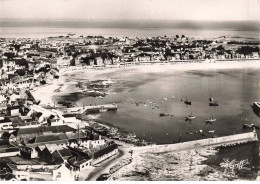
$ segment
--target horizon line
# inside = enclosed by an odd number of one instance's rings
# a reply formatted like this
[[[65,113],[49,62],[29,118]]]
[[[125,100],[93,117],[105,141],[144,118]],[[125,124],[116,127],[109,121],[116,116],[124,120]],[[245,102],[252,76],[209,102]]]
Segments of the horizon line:
[[[166,19],[55,19],[37,18],[0,18],[0,20],[4,20],[21,21],[58,21],[141,21],[158,22],[185,22],[183,21],[190,22],[259,22],[260,24],[260,20],[259,19],[251,20],[244,19],[242,20],[198,20],[184,19],[180,20],[176,20],[170,19],[172,20]]]

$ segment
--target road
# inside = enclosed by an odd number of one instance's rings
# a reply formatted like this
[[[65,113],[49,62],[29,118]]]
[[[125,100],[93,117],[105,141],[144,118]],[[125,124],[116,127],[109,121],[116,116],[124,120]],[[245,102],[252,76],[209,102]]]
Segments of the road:
[[[113,156],[102,162],[93,167],[93,169],[88,169],[80,172],[79,179],[79,181],[96,181],[99,176],[106,173],[109,173],[109,169],[116,163],[125,158],[130,157],[130,153],[128,153],[129,150],[125,148],[121,147],[119,147],[118,154],[115,156]]]

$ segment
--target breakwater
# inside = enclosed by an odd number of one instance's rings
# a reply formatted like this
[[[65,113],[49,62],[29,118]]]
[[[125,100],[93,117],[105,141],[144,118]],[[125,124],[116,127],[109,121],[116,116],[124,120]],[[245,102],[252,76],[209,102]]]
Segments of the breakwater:
[[[139,153],[145,153],[149,152],[156,153],[160,153],[176,151],[182,151],[196,149],[208,147],[216,147],[233,145],[237,144],[241,144],[251,142],[258,141],[257,133],[254,130],[253,132],[238,134],[227,136],[215,138],[211,138],[198,140],[180,143],[174,144],[154,145],[139,147],[134,147],[132,150]]]

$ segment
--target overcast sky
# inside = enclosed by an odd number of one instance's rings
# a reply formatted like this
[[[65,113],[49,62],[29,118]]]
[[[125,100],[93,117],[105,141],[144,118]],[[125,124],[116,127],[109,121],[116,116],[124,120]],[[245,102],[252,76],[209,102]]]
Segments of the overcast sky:
[[[212,20],[216,21],[231,20],[260,20],[260,0],[0,0],[0,18],[22,19],[135,19],[158,20]]]

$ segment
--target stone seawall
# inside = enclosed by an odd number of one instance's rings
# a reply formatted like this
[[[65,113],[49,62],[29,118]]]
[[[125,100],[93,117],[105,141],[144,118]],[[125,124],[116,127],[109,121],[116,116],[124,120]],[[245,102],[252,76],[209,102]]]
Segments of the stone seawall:
[[[249,142],[258,141],[258,138],[256,132],[251,132],[247,133],[237,134],[233,135],[215,138],[204,139],[186,142],[182,143],[172,144],[159,145],[155,145],[140,147],[135,147],[131,150],[142,153],[148,152],[159,153],[175,151],[183,151],[192,149],[196,149],[206,147],[213,147],[226,146],[236,144],[240,144]]]

